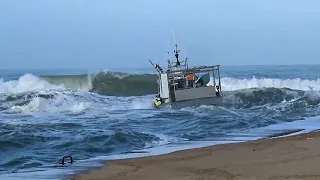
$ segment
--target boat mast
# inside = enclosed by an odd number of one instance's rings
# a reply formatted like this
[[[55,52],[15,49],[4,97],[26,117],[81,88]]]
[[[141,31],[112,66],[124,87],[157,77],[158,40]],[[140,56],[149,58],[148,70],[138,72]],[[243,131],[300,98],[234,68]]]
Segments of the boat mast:
[[[179,58],[179,54],[180,50],[178,50],[176,41],[174,31],[173,32],[173,36],[175,47],[174,51],[176,59],[176,67],[179,66],[180,66]]]
[[[175,50],[174,51],[176,59],[176,66],[180,66],[179,58],[179,54],[180,50],[177,49],[177,44],[175,44]]]
[[[168,51],[167,54],[168,52],[168,69],[171,70],[179,70],[180,65],[181,66],[185,66],[185,70],[186,69],[188,68],[187,61],[187,56],[185,60],[186,61],[182,61],[180,62],[179,56],[180,50],[178,49],[178,45],[177,45],[174,33],[173,31],[173,36],[175,47],[173,53],[174,51],[174,57],[175,55],[176,62],[170,60],[170,56]],[[171,68],[175,67],[174,68],[174,69]]]

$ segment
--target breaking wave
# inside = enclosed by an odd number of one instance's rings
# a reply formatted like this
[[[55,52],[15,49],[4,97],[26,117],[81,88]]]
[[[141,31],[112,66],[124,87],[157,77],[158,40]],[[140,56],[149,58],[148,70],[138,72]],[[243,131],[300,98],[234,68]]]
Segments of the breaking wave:
[[[67,75],[37,76],[30,74],[26,74],[20,77],[19,79],[5,82],[3,79],[0,79],[0,93],[19,93],[37,90],[60,89],[68,88],[68,89],[92,92],[102,95],[113,96],[137,96],[148,95],[157,93],[157,74],[133,74],[117,72],[100,72],[95,74]],[[320,91],[320,79],[313,80],[296,78],[297,79],[256,78],[254,77],[250,79],[239,79],[227,77],[223,77],[221,80],[222,90],[225,92],[232,91],[236,94],[242,93],[245,97],[245,93],[254,93],[257,95],[262,92],[271,94],[278,92],[279,97],[286,89],[293,90],[292,93],[297,93],[296,91]],[[262,88],[272,88],[267,90]],[[208,83],[212,85],[212,81]]]
[[[138,96],[142,95],[153,94],[157,92],[157,75],[153,74],[132,74],[117,72],[99,72],[101,73],[93,74],[69,75],[62,75],[40,76],[38,77],[31,74],[26,74],[22,76],[17,80],[8,81],[6,82],[2,79],[0,79],[0,93],[19,93],[37,90],[56,89],[62,89],[67,88],[75,90],[86,91],[94,92],[102,95],[115,96]]]
[[[91,108],[90,104],[94,95],[119,96],[115,101],[123,102],[121,101],[132,102],[129,107],[125,106],[126,103],[120,105],[109,99],[105,102],[101,102],[103,107],[107,104],[111,109],[115,106],[116,110],[118,107],[133,109],[148,109],[152,108],[152,104],[149,98],[139,98],[139,96],[157,94],[157,74],[131,74],[111,72],[101,72],[93,75],[85,75],[42,76],[38,77],[31,74],[25,74],[16,80],[6,81],[0,78],[0,111],[7,111],[8,113],[31,112],[40,112],[81,113]],[[295,105],[299,109],[309,106],[318,106],[320,103],[320,80],[296,79],[279,79],[265,78],[259,79],[255,78],[247,79],[240,79],[226,77],[222,78],[223,102],[225,107],[242,108],[250,108],[264,106],[275,106],[285,103],[293,110]],[[83,93],[90,93],[91,100],[85,101]]]

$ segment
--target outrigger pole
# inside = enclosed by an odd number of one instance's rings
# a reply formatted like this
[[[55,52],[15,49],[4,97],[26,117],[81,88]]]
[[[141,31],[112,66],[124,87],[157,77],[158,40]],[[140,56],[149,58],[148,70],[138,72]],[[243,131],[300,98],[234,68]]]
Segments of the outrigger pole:
[[[163,71],[163,70],[157,63],[155,66],[151,60],[149,60],[152,65],[158,72],[160,75]]]

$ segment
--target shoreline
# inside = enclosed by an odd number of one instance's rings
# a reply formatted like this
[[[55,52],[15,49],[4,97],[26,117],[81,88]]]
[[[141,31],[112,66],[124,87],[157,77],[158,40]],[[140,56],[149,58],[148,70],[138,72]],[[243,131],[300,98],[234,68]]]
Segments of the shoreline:
[[[178,179],[199,179],[204,178],[237,179],[260,178],[266,179],[270,178],[277,179],[283,179],[287,178],[294,179],[309,179],[320,178],[320,174],[316,168],[320,163],[320,155],[316,153],[320,149],[320,145],[315,145],[320,143],[320,132],[315,130],[309,132],[292,135],[268,138],[235,143],[219,144],[211,146],[176,151],[166,154],[144,157],[104,161],[104,165],[99,168],[90,168],[84,171],[66,177],[66,179],[82,180],[119,179]],[[310,159],[306,157],[312,155],[315,157]],[[300,164],[307,163],[302,167]],[[309,163],[312,167],[307,167]],[[318,161],[313,161],[317,159],[318,157]]]

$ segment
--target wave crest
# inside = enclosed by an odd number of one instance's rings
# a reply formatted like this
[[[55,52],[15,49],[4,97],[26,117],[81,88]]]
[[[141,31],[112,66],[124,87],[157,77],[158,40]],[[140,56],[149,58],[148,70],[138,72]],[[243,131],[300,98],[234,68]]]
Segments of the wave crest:
[[[109,96],[139,96],[153,94],[157,93],[157,80],[158,78],[156,74],[133,74],[118,72],[100,72],[96,74],[67,75],[43,76],[38,77],[31,74],[26,74],[22,76],[17,80],[9,81],[5,82],[0,78],[0,93],[13,93],[13,94],[37,90],[59,89],[63,89],[67,88],[75,90],[87,91]],[[286,88],[294,90],[299,90],[306,91],[311,90],[320,91],[320,80],[298,79],[300,78],[292,79],[286,79],[264,78],[259,79],[254,77],[250,79],[240,79],[225,77],[221,78],[222,90],[225,91],[235,91],[243,89],[258,88],[260,89],[265,88]],[[211,82],[208,84],[212,84],[212,80]]]
[[[15,80],[4,82],[4,80],[2,79],[0,79],[0,93],[12,93],[17,94],[15,93],[20,93],[37,90],[41,90],[58,89],[62,89],[64,88],[63,85],[51,84],[45,80],[31,74],[26,74],[22,76],[17,80]]]

